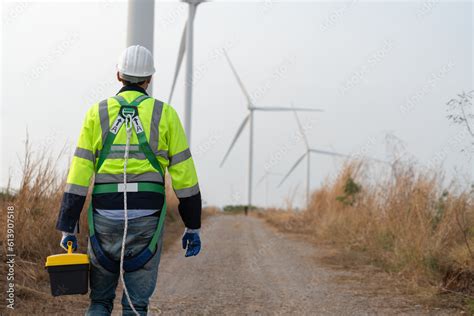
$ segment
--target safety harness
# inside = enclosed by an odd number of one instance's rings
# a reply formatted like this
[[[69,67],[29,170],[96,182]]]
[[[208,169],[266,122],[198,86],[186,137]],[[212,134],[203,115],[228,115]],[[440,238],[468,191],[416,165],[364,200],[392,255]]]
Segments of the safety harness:
[[[116,261],[108,257],[102,249],[95,233],[93,217],[93,206],[91,201],[88,210],[88,221],[90,242],[95,255],[102,267],[111,272],[122,272],[121,263],[125,272],[132,272],[141,268],[152,258],[155,253],[166,215],[166,203],[164,183],[146,182],[133,183],[127,184],[126,179],[126,169],[130,144],[129,145],[132,129],[132,124],[139,142],[139,151],[145,154],[146,158],[162,177],[164,180],[164,172],[149,143],[139,117],[138,106],[141,102],[149,98],[147,95],[141,95],[130,103],[120,96],[113,97],[122,105],[118,115],[107,134],[97,162],[96,173],[98,173],[101,167],[111,152],[111,148],[118,133],[123,125],[125,124],[127,132],[127,143],[125,151],[124,176],[124,183],[98,184],[94,184],[93,194],[113,193],[124,192],[125,226],[128,222],[126,197],[128,192],[155,192],[163,195],[163,206],[159,218],[156,230],[154,233],[148,246],[135,256]],[[124,252],[126,228],[124,229],[124,239],[122,245],[122,257]]]

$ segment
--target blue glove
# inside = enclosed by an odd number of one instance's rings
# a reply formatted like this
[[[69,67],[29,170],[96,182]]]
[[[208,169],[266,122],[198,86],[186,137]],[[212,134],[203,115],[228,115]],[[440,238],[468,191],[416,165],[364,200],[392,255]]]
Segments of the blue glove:
[[[186,228],[185,232],[182,238],[182,243],[183,249],[187,249],[185,256],[186,257],[195,256],[200,252],[201,248],[201,243],[199,235],[199,229],[191,230],[193,229],[188,229]]]
[[[72,247],[73,251],[76,251],[78,245],[76,235],[64,232],[62,234],[62,238],[60,244],[60,245],[63,249],[67,251],[68,249],[68,244],[67,246],[68,241],[72,241]]]

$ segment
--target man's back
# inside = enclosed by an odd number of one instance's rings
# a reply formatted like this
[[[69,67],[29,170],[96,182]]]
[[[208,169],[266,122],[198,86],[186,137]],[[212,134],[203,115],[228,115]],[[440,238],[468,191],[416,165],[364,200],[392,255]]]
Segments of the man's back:
[[[108,98],[92,106],[88,111],[81,132],[68,176],[65,198],[69,198],[71,206],[77,211],[82,205],[88,190],[89,184],[95,172],[95,184],[114,183],[122,183],[126,134],[125,129],[121,128],[117,132],[107,160],[96,170],[97,162],[108,134],[114,127],[114,123],[118,116],[121,106],[117,98]],[[187,199],[200,194],[197,175],[181,122],[176,112],[170,105],[151,98],[146,98],[137,106],[139,117],[148,141],[163,170],[167,169],[171,177],[173,188],[178,198]],[[139,142],[137,136],[134,132],[131,137],[129,159],[127,166],[127,178],[129,183],[148,182],[164,184],[164,180],[160,173],[154,168],[143,153],[139,151]],[[133,210],[160,210],[163,204],[163,196],[147,192],[130,192],[128,209]],[[96,209],[103,210],[118,210],[123,209],[123,199],[120,194],[102,194],[93,197],[93,204]],[[201,225],[195,221],[201,214],[194,214],[199,207],[196,202],[184,200],[184,205],[195,204],[187,209],[180,206],[180,211],[186,226],[193,229]],[[117,95],[126,101],[131,102],[141,96],[146,96],[146,91],[137,86],[124,86]],[[72,223],[65,227],[57,227],[64,231],[69,231]]]

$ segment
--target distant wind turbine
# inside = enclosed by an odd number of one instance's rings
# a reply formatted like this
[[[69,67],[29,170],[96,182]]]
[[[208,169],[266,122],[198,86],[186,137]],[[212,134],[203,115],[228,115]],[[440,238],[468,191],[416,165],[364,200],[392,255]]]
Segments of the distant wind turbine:
[[[176,64],[175,71],[169,98],[167,103],[171,103],[177,79],[185,53],[186,51],[186,58],[185,99],[185,104],[184,127],[188,140],[189,147],[191,144],[192,101],[193,81],[193,54],[194,32],[194,19],[196,14],[197,6],[201,3],[207,0],[181,0],[188,4],[188,18],[183,30]]]
[[[265,182],[265,206],[268,207],[268,202],[269,180],[270,176],[282,176],[283,174],[275,172],[267,171],[266,170],[264,174],[257,183],[257,186],[261,184],[264,180]]]
[[[250,209],[252,202],[252,188],[253,166],[253,145],[254,123],[254,111],[267,111],[271,112],[288,111],[309,111],[322,112],[322,109],[301,108],[289,107],[261,107],[254,104],[252,100],[230,59],[225,49],[224,51],[224,55],[227,60],[232,71],[247,101],[247,108],[249,112],[242,122],[237,130],[237,132],[232,141],[229,148],[224,157],[220,165],[222,167],[236,142],[248,122],[250,121],[249,155],[248,186],[248,198],[247,209]]]
[[[293,111],[294,115],[298,125],[299,129],[304,141],[306,149],[305,153],[299,158],[285,175],[281,181],[278,186],[279,187],[284,183],[289,176],[303,160],[306,156],[307,163],[306,178],[306,202],[309,206],[310,186],[310,159],[311,153],[325,155],[340,157],[350,158],[352,156],[348,155],[339,153],[320,149],[310,148],[308,140],[302,125],[296,112],[297,111]],[[386,162],[376,159],[370,159],[372,160],[384,163]]]

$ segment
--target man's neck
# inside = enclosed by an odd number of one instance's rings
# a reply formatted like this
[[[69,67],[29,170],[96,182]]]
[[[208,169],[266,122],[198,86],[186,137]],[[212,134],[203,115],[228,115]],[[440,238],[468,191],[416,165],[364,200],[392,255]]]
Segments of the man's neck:
[[[148,95],[148,94],[145,89],[141,86],[137,85],[124,85],[120,90],[118,93],[120,93],[126,91],[135,91],[140,92],[144,94]]]

